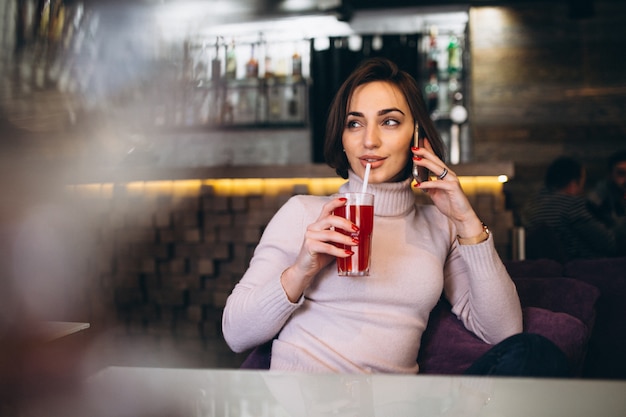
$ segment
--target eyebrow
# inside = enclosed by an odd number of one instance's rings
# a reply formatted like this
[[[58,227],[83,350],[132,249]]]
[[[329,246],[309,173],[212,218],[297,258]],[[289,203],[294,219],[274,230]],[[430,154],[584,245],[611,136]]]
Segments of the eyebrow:
[[[383,109],[379,111],[378,111],[377,115],[379,116],[394,112],[398,112],[402,114],[403,115],[405,115],[405,113],[399,109],[397,108],[390,108],[386,109]],[[365,115],[364,114],[360,112],[353,111],[346,114],[349,116],[363,117]]]

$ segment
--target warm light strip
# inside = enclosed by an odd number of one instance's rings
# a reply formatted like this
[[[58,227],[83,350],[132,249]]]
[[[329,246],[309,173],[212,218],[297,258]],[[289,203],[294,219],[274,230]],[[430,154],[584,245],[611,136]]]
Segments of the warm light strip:
[[[135,181],[121,184],[105,183],[80,184],[68,186],[69,190],[78,195],[86,197],[111,198],[116,193],[116,189],[128,196],[137,196],[156,197],[160,195],[171,195],[175,197],[191,197],[200,195],[203,186],[212,186],[214,195],[234,195],[238,196],[253,195],[269,195],[290,194],[294,193],[294,187],[299,192],[314,195],[328,195],[337,192],[339,188],[346,180],[338,178],[256,178],[234,179],[203,179],[151,181]],[[500,193],[503,185],[503,178],[495,176],[458,177],[464,190],[469,195],[488,193]]]

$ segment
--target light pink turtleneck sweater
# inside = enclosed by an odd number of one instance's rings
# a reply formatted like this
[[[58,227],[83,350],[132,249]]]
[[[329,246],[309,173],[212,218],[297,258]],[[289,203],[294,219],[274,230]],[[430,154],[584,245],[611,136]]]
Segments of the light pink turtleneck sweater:
[[[429,315],[443,291],[453,307],[453,311],[462,321],[466,327],[488,343],[495,343],[522,331],[522,313],[515,287],[495,250],[492,237],[482,243],[474,245],[458,245],[454,225],[433,205],[416,205],[409,179],[400,183],[368,184],[368,192],[375,194],[375,214],[370,275],[365,277],[339,277],[334,261],[321,271],[296,304],[289,301],[280,283],[281,272],[294,263],[303,241],[306,227],[317,219],[328,197],[310,196],[294,196],[279,210],[268,225],[246,272],[229,297],[223,315],[223,334],[229,346],[236,352],[243,352],[267,341],[279,334],[272,347],[271,370],[358,373],[365,372],[418,373],[416,360],[421,340]],[[348,182],[341,187],[341,191],[361,191],[362,180],[351,172]]]

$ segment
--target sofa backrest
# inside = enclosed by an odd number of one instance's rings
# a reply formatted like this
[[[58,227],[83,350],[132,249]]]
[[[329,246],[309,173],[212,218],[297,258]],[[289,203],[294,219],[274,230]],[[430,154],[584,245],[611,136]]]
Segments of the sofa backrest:
[[[601,292],[595,286],[585,282],[571,278],[561,277],[518,277],[512,278],[516,286],[520,300],[523,306],[544,308],[551,311],[566,313],[582,321],[589,329],[593,328],[596,316],[596,304]]]
[[[555,260],[547,259],[535,259],[537,260],[505,261],[503,262],[509,274],[512,278],[519,277],[555,277],[563,275],[563,265]]]

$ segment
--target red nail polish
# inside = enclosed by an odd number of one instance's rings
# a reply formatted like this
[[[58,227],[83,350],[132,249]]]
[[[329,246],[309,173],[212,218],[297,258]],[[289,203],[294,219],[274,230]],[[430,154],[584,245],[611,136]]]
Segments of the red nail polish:
[[[414,151],[420,150],[419,149],[419,147],[413,146],[410,148]]]
[[[359,239],[357,238],[352,238],[352,243],[356,245],[358,245],[359,241]]]
[[[413,160],[417,161],[421,161],[422,159],[422,157],[416,156],[415,157],[414,155]]]
[[[355,225],[353,223],[352,228],[355,232],[359,230],[359,228]]]
[[[347,255],[353,255],[354,253],[353,251],[349,250],[346,249],[345,252]]]
[[[346,202],[347,200],[348,199],[344,197],[340,197],[339,200],[343,202]]]
[[[420,182],[416,182],[414,186],[415,187],[420,187],[421,183]]]

